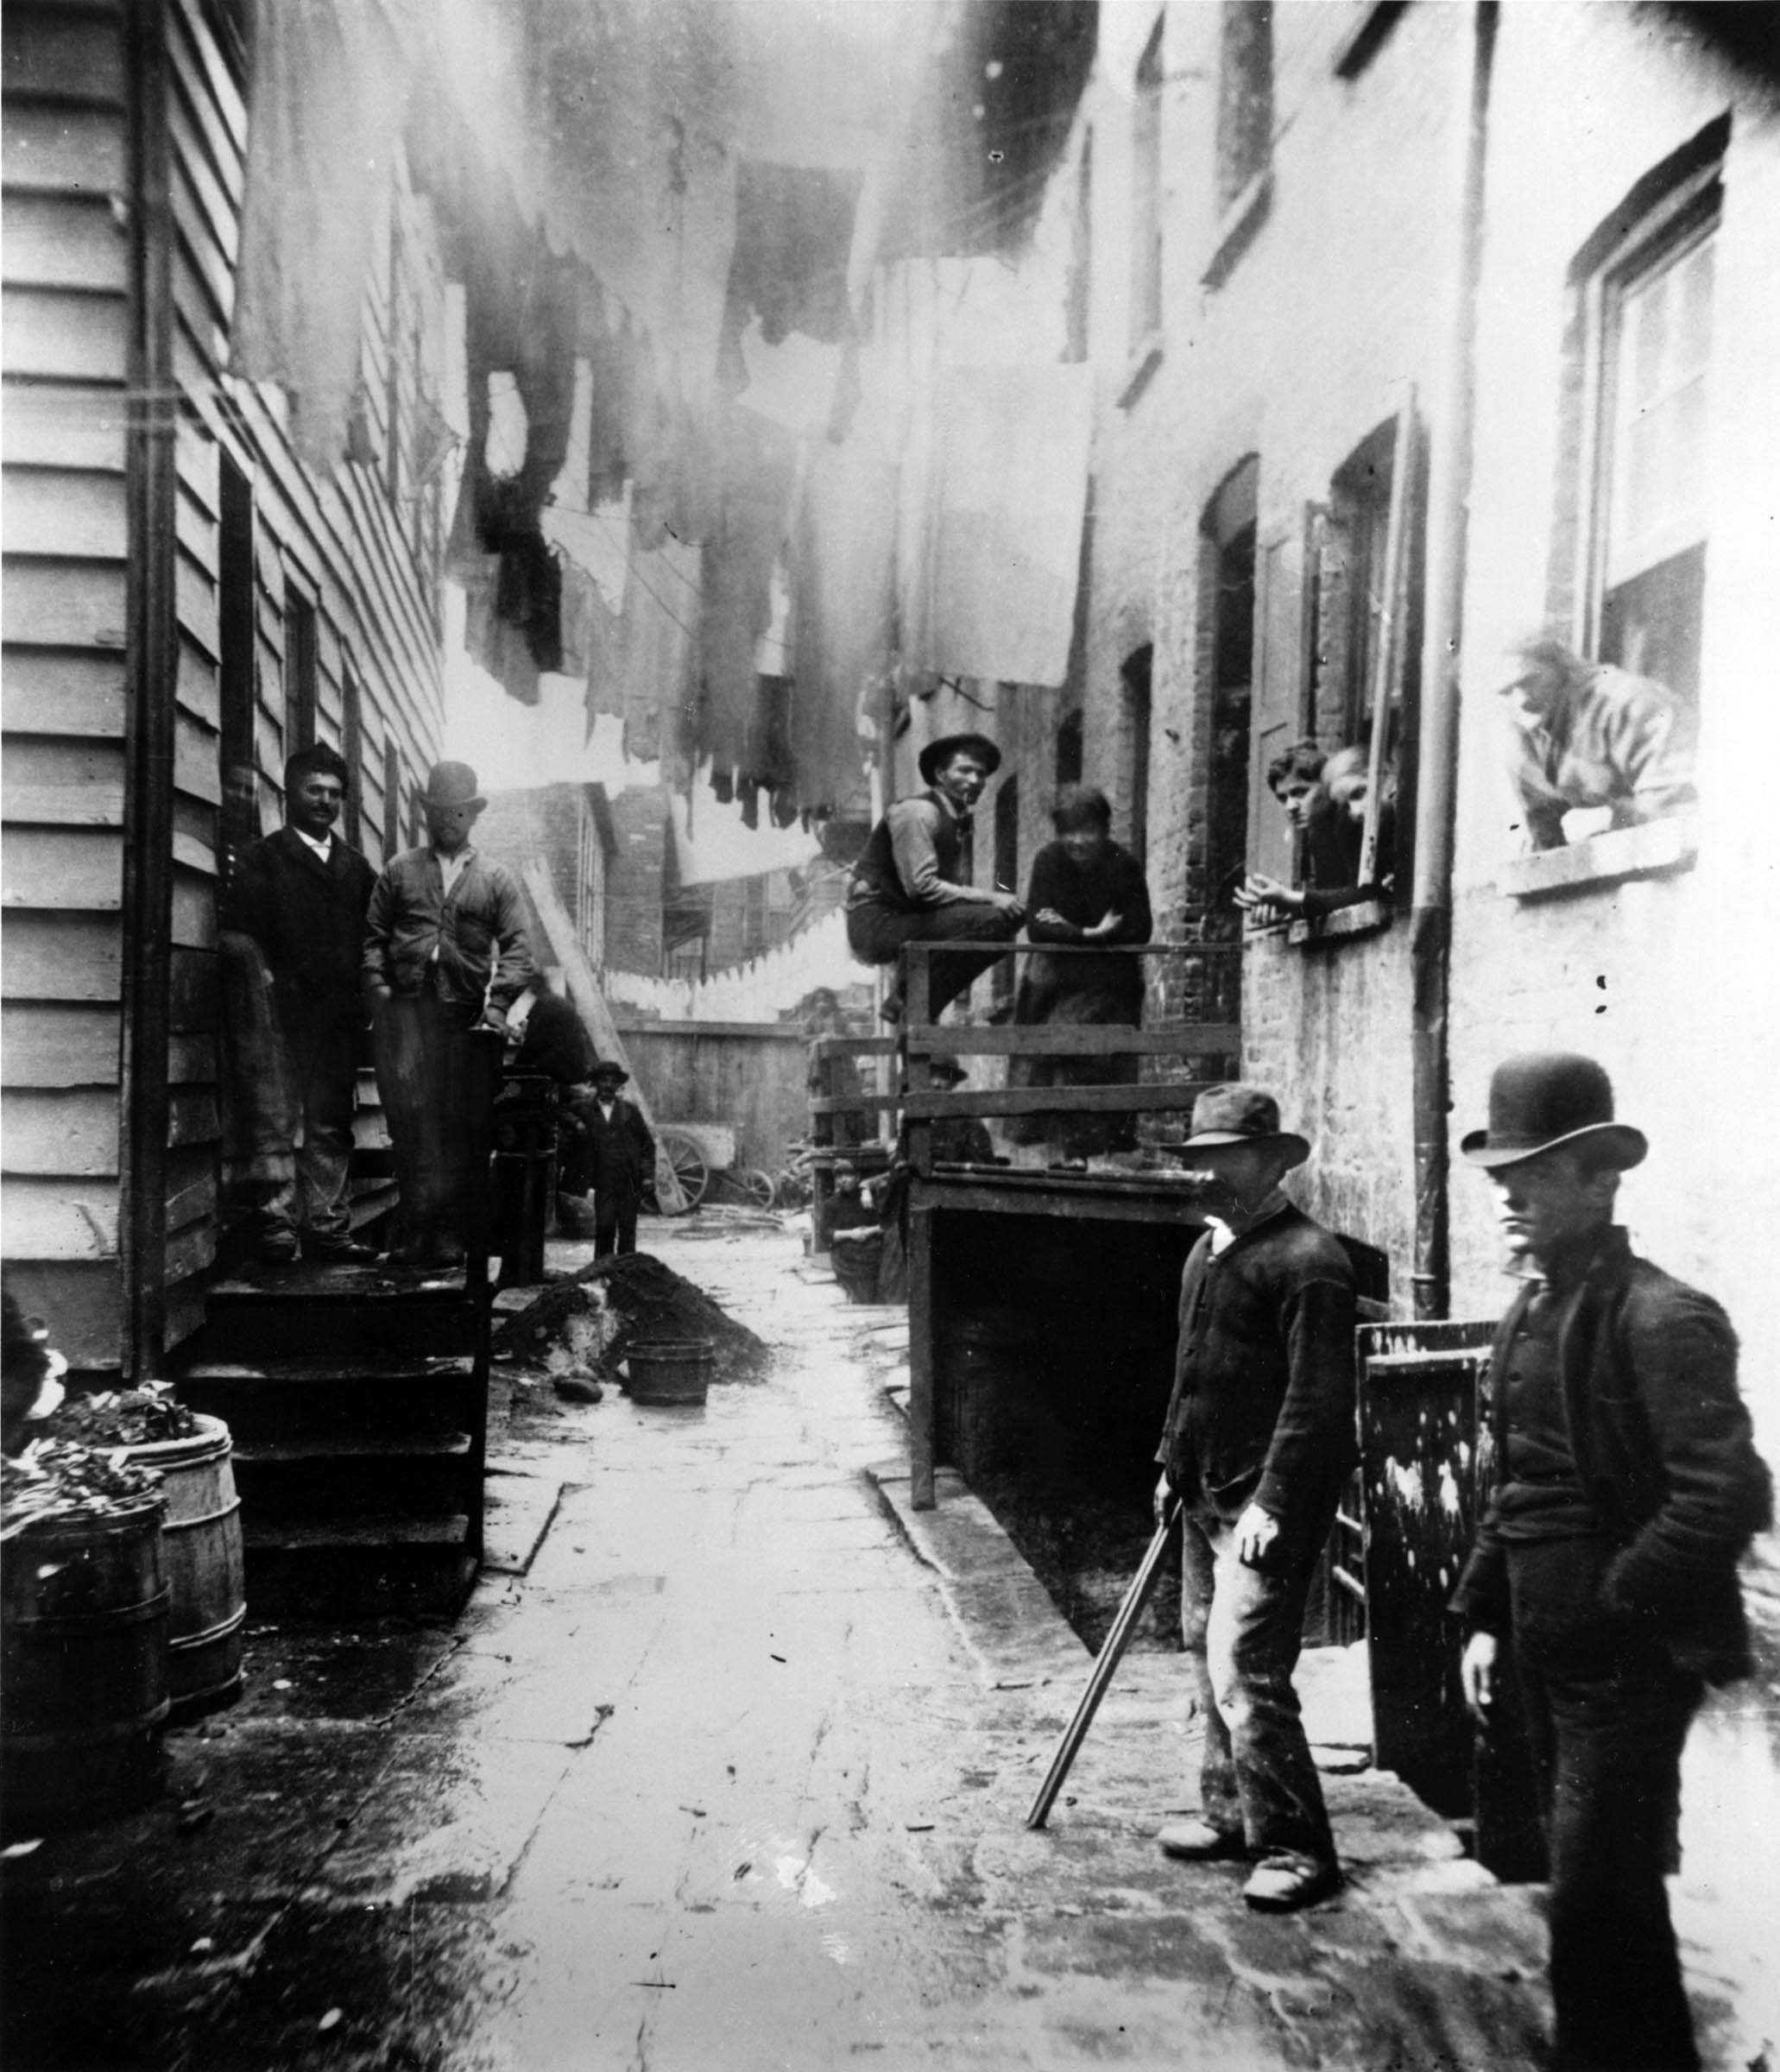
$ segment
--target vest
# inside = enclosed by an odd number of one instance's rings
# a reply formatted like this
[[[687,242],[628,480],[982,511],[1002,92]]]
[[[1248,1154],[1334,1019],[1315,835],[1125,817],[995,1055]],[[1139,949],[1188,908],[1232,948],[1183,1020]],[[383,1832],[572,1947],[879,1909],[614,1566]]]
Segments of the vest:
[[[912,907],[897,870],[887,815],[877,823],[853,869],[850,905],[869,900],[906,911]],[[932,791],[919,795],[935,800],[939,805],[938,824],[933,837],[939,876],[951,883],[966,882],[965,859],[970,824],[956,818]]]

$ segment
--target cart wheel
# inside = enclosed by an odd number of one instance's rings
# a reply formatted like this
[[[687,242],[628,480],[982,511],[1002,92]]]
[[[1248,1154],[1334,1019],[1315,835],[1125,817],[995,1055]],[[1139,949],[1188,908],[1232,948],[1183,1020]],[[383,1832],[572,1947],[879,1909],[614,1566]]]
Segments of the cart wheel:
[[[681,1192],[681,1207],[668,1213],[683,1214],[699,1207],[709,1183],[709,1170],[700,1148],[693,1140],[671,1129],[663,1129],[660,1140]]]
[[[757,1169],[745,1169],[735,1176],[744,1192],[754,1205],[763,1210],[772,1209],[776,1193],[775,1184],[768,1174]]]

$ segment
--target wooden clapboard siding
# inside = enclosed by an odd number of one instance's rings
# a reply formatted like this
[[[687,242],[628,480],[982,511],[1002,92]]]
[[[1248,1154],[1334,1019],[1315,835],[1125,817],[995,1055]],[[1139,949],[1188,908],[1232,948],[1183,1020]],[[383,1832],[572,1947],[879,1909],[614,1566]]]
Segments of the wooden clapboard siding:
[[[6,1196],[10,1249],[73,1358],[90,1365],[125,1358],[119,1307],[117,1175],[128,1121],[119,1114],[129,684],[127,569],[133,547],[127,491],[130,238],[155,213],[130,189],[126,9],[81,0],[8,0],[0,185],[4,210],[4,668],[6,754],[0,890],[8,924],[3,1008]],[[343,739],[348,669],[357,686],[363,844],[382,862],[388,748],[409,792],[441,747],[443,693],[430,530],[416,505],[411,464],[413,411],[443,364],[444,278],[430,214],[396,171],[365,289],[363,370],[374,462],[312,474],[295,458],[281,393],[237,382],[227,370],[249,118],[241,85],[198,0],[167,0],[167,257],[174,377],[182,393],[165,534],[174,598],[171,800],[162,800],[171,862],[167,1162],[163,1187],[167,1318],[175,1334],[201,1315],[197,1298],[234,1214],[223,1142],[215,948],[219,881],[224,451],[249,483],[253,497],[254,774],[262,833],[281,818],[287,582],[315,605],[318,739]],[[371,1078],[363,1077],[360,1131],[373,1146],[384,1140]],[[391,236],[404,270],[392,311]]]
[[[0,1065],[3,1077],[0,1196],[10,1287],[53,1320],[57,1342],[77,1365],[111,1365],[120,1350],[118,1210],[122,851],[128,527],[124,482],[129,253],[123,60],[118,10],[98,7],[8,5],[5,22],[0,193],[3,218],[4,381],[3,793],[0,793],[0,898],[6,909]]]

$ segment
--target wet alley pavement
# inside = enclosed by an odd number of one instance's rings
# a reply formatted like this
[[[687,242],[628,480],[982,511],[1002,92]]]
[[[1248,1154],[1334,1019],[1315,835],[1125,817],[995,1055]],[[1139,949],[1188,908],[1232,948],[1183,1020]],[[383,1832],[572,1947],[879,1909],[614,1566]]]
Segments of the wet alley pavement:
[[[53,1839],[6,1864],[8,2067],[707,2072],[875,2066],[1509,2069],[1543,2063],[1542,1928],[1533,1892],[1497,1887],[1394,1779],[1347,1765],[1326,1780],[1350,1881],[1336,1901],[1296,1918],[1250,1915],[1236,1867],[1168,1864],[1149,1838],[1165,1812],[1193,1803],[1178,1663],[1152,1653],[1127,1660],[1045,1834],[1026,1834],[1022,1817],[1089,1666],[1087,1653],[982,1507],[944,1475],[937,1512],[911,1513],[893,1389],[903,1343],[894,1311],[850,1309],[780,1230],[672,1225],[643,1240],[774,1346],[768,1380],[716,1388],[704,1411],[559,1406],[546,1387],[524,1391],[492,1443],[491,1569],[456,1625],[254,1631],[244,1702],[173,1739],[174,1788],[161,1804],[112,1826]],[[1693,1974],[1715,2069],[1748,2064],[1747,2022],[1696,1952]],[[1353,1742],[1352,1659],[1333,1655],[1309,1671],[1313,1734]]]

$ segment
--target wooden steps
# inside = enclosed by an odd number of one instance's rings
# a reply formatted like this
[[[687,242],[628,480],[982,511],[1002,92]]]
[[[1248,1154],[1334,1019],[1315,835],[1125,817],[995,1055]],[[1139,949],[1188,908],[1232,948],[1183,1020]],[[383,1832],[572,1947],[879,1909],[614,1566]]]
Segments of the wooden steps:
[[[208,1294],[205,1324],[178,1380],[181,1399],[230,1424],[242,1507],[249,1614],[350,1620],[388,1612],[454,1612],[473,1582],[480,1555],[487,1368],[478,1300],[466,1290],[464,1274],[306,1264],[283,1268],[256,1268],[216,1283]]]

